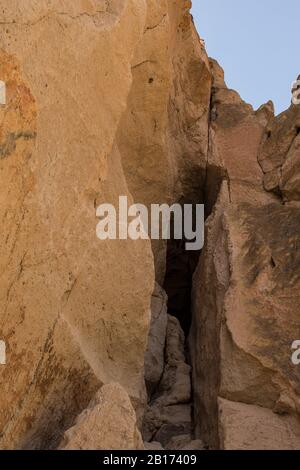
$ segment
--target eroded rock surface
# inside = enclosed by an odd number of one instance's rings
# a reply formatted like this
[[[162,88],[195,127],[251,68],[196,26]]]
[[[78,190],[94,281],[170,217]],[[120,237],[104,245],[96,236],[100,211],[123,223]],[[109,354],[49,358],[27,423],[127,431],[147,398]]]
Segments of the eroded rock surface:
[[[142,39],[146,17],[146,3],[142,0],[90,2],[54,0],[50,2],[30,0],[20,7],[18,2],[2,1],[0,31],[1,47],[0,74],[7,87],[7,105],[0,108],[0,210],[1,214],[0,257],[1,280],[0,297],[1,322],[0,335],[7,345],[7,365],[0,370],[1,381],[0,448],[51,448],[56,446],[60,436],[103,383],[115,381],[123,385],[140,410],[145,400],[144,377],[144,359],[150,316],[150,301],[154,286],[153,263],[150,243],[146,241],[99,241],[96,236],[95,208],[102,202],[117,203],[119,194],[130,196],[121,163],[121,156],[116,143],[116,135],[132,83],[131,64],[138,42]]]
[[[159,442],[164,448],[168,448],[170,442],[173,438],[184,435],[185,437],[183,445],[192,442],[192,418],[190,366],[186,363],[185,350],[185,337],[178,320],[169,314],[165,340],[164,367],[162,377],[155,391],[150,397],[144,418],[143,425],[143,437],[146,442]]]
[[[272,191],[276,194],[283,197],[285,201],[300,201],[299,184],[300,146],[300,105],[292,105],[289,109],[271,120],[265,130],[258,158],[264,174],[264,186],[267,191]]]
[[[75,425],[66,432],[59,448],[63,450],[143,450],[144,448],[140,433],[137,427],[136,414],[133,408],[128,395],[124,389],[118,384],[110,384],[102,387],[92,400],[87,409],[83,411],[77,419]]]
[[[213,94],[213,115],[209,159],[211,179],[217,174],[221,182],[217,188],[217,197],[208,186],[212,212],[206,223],[206,244],[194,277],[193,298],[193,322],[190,339],[190,349],[192,357],[196,436],[200,436],[211,448],[238,449],[283,449],[300,448],[299,427],[300,370],[291,362],[291,346],[299,328],[299,290],[300,270],[299,247],[300,239],[299,206],[282,203],[283,187],[278,183],[266,187],[266,179],[281,167],[280,175],[292,162],[286,155],[291,154],[294,168],[290,179],[282,180],[292,188],[297,180],[297,143],[298,109],[292,106],[290,110],[275,119],[270,102],[254,113],[251,107],[243,103],[235,92],[226,89],[219,67],[213,62],[215,90]],[[297,200],[296,193],[291,189],[290,198]]]
[[[224,446],[227,450],[273,450],[299,450],[300,426],[297,418],[287,415],[282,415],[274,414],[271,410],[257,406],[223,400],[219,400],[220,416],[220,429],[223,434]]]
[[[147,348],[145,356],[145,379],[149,395],[153,392],[159,383],[163,373],[164,367],[164,358],[166,334],[168,320],[167,309],[167,297],[165,291],[156,283],[155,289],[151,301],[151,320]]]
[[[211,74],[207,55],[192,22],[189,10],[191,6],[190,0],[147,0],[147,17],[143,37],[136,50],[132,67],[133,83],[128,100],[127,110],[123,116],[118,135],[118,144],[122,153],[122,161],[129,187],[136,200],[147,205],[158,203],[171,203],[179,201],[183,198],[192,199],[196,198],[201,199],[201,190],[205,177],[208,142],[208,130],[211,90]],[[153,240],[152,244],[155,260],[157,282],[163,285],[166,260],[166,242]]]
[[[165,270],[165,243],[154,244],[155,267],[150,242],[146,240],[99,241],[96,236],[96,208],[101,202],[117,205],[119,195],[127,195],[130,201],[149,203],[176,201],[199,188],[199,179],[204,180],[207,153],[211,76],[208,58],[195,30],[189,11],[191,3],[185,0],[74,0],[28,1],[21,7],[17,1],[3,0],[1,7],[0,40],[0,79],[6,82],[7,104],[0,109],[0,212],[2,223],[0,238],[0,267],[1,271],[0,304],[1,315],[0,336],[7,345],[7,365],[0,370],[1,380],[0,449],[36,449],[57,447],[62,435],[102,385],[113,381],[119,383],[129,395],[140,419],[146,400],[144,377],[144,360],[150,323],[150,305],[154,287],[154,268],[162,284]],[[153,371],[155,378],[147,368],[151,381],[159,380],[160,369]],[[183,375],[188,376],[188,366],[183,366]]]
[[[233,449],[300,448],[299,412],[300,408],[299,369],[291,363],[291,345],[299,332],[299,295],[300,107],[294,105],[276,118],[271,101],[255,111],[234,91],[227,88],[221,66],[209,59],[192,23],[189,0],[29,0],[25,2],[2,0],[0,36],[0,79],[6,83],[7,103],[0,106],[0,339],[6,342],[8,364],[0,369],[0,449],[44,449],[60,447],[87,449],[144,448],[137,428],[144,414],[143,437],[148,448],[185,449],[216,448]],[[167,245],[164,241],[98,240],[96,236],[96,208],[101,202],[117,205],[120,194],[143,204],[185,202],[206,203],[206,242],[193,280],[192,303],[193,319],[187,355],[186,339],[178,320],[167,313],[165,292],[161,289],[170,257],[176,257],[169,287],[174,299],[172,314],[190,315],[190,280],[198,259],[189,260],[175,249],[166,255]],[[188,333],[191,318],[181,318],[181,324]]]

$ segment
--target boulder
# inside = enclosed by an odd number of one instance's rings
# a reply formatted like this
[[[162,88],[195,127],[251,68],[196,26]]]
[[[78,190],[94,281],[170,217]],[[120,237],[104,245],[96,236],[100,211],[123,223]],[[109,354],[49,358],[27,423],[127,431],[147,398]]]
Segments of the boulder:
[[[200,440],[191,440],[191,436],[189,434],[185,434],[187,435],[176,436],[171,439],[166,446],[167,451],[168,450],[184,450],[191,451],[200,450],[204,450],[204,446],[202,441]]]
[[[155,403],[160,406],[167,406],[179,404],[189,403],[191,398],[191,381],[190,377],[191,367],[186,363],[185,354],[185,339],[184,334],[180,326],[179,321],[174,317],[168,314],[167,337],[166,335],[165,368],[156,396]]]
[[[143,450],[144,446],[137,425],[136,415],[126,391],[119,384],[109,384],[102,387],[92,400],[87,409],[82,412],[77,419],[75,425],[66,432],[60,445],[60,450]]]
[[[172,438],[176,436],[186,435],[190,436],[191,432],[191,428],[190,423],[184,423],[180,424],[164,424],[155,435],[153,440],[161,443],[163,447],[167,446],[167,445]]]
[[[191,405],[185,405],[161,406],[155,403],[151,406],[148,406],[145,415],[143,423],[143,436],[145,440],[149,441],[153,439],[158,430],[164,425],[187,425],[191,426],[191,420],[192,416],[191,411]]]
[[[258,155],[258,160],[264,173],[264,186],[267,191],[271,191],[282,196],[288,201],[299,200],[299,190],[297,184],[299,161],[299,142],[300,120],[300,105],[291,105],[289,109],[278,116],[272,118],[266,126]]]
[[[162,443],[156,442],[145,442],[144,445],[146,450],[155,451],[163,451],[164,449],[161,444]]]
[[[150,395],[158,384],[162,375],[164,367],[164,354],[166,338],[167,323],[168,319],[167,312],[167,297],[165,291],[156,283],[155,289],[151,301],[151,318],[150,329],[148,339],[148,344],[145,356],[145,378],[148,391]]]
[[[232,402],[221,399],[219,400],[220,416],[220,427],[223,438],[222,447],[227,450],[259,450],[299,450],[300,428],[299,422],[297,418],[286,415],[279,415],[275,414],[269,409],[243,403]]]

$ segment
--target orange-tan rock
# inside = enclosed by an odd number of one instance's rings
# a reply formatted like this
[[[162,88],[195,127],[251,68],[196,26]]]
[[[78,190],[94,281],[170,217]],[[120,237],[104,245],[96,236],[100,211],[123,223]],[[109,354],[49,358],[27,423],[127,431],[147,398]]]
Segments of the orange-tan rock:
[[[269,104],[254,113],[251,107],[242,103],[237,95],[225,88],[218,71],[218,85],[214,97],[211,147],[209,164],[213,163],[211,182],[217,173],[220,182],[215,193],[208,187],[209,195],[213,194],[212,211],[206,223],[206,244],[194,277],[193,298],[193,322],[190,339],[190,351],[192,356],[196,435],[202,438],[210,448],[239,449],[300,449],[299,406],[300,402],[299,369],[292,362],[291,346],[299,328],[298,312],[300,307],[298,294],[300,277],[299,246],[300,240],[299,207],[281,203],[279,191],[273,194],[266,191],[266,175],[280,164],[284,166],[287,149],[295,138],[294,127],[297,123],[298,113],[294,108],[287,112],[290,119],[288,126],[284,116],[274,119]],[[264,140],[270,126],[276,134],[268,136],[269,144]],[[291,148],[291,155],[297,146],[297,138]],[[297,182],[297,171],[291,177]]]
[[[0,75],[7,85],[7,105],[0,108],[0,202],[2,225],[0,251],[1,275],[0,298],[1,322],[0,335],[7,345],[7,365],[0,369],[1,380],[0,448],[51,448],[56,446],[62,432],[87,405],[97,389],[104,383],[115,381],[121,384],[140,409],[145,399],[143,364],[150,318],[150,302],[154,284],[152,252],[148,241],[99,241],[96,236],[95,208],[102,202],[116,202],[119,194],[130,196],[121,163],[121,157],[116,142],[116,135],[132,83],[131,66],[136,47],[143,35],[147,7],[143,0],[105,1],[64,1],[38,2],[30,0],[20,8],[18,2],[2,1],[0,33],[1,49]]]
[[[60,446],[60,450],[143,450],[144,448],[140,433],[137,427],[136,414],[133,408],[128,395],[124,389],[118,384],[110,384],[102,387],[96,394],[86,410],[83,411],[76,421],[75,425],[66,432]]]
[[[223,71],[216,61],[207,57],[204,41],[199,38],[192,21],[190,0],[28,0],[21,5],[15,0],[1,1],[0,41],[0,80],[6,82],[7,100],[0,108],[0,340],[6,343],[6,365],[0,365],[0,449],[144,449],[139,426],[148,449],[300,449],[300,369],[291,361],[291,346],[299,332],[300,232],[300,106],[294,105],[277,117],[270,101],[256,111],[226,85]],[[206,203],[206,241],[195,273],[191,295],[191,278],[199,257],[188,257],[180,246],[158,240],[99,240],[96,235],[96,207],[103,202],[118,205],[119,195],[128,195],[129,201],[147,204],[183,202]],[[192,326],[187,347],[185,335],[190,325],[190,297],[192,301]],[[169,309],[162,285],[171,295]]]

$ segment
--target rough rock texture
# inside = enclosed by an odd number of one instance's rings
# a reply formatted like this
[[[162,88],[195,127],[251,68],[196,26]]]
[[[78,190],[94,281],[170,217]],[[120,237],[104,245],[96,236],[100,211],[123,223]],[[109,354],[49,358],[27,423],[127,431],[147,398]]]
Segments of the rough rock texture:
[[[272,117],[272,107],[270,102],[254,113],[250,106],[245,105],[236,93],[226,89],[218,65],[213,63],[215,73],[210,138],[209,164],[210,182],[218,175],[217,188],[208,187],[208,197],[212,212],[206,223],[206,244],[194,277],[193,298],[193,323],[190,338],[190,351],[192,357],[196,436],[200,436],[211,448],[238,449],[253,449],[300,448],[299,407],[300,403],[299,370],[291,362],[291,345],[299,330],[300,242],[299,206],[283,205],[279,195],[266,192],[266,175],[276,167],[283,164],[289,147],[294,151],[297,147],[295,132],[299,111],[293,108],[278,118]],[[292,187],[297,178],[297,171],[289,182]],[[275,134],[268,134],[270,126]],[[293,189],[290,194],[297,199]],[[261,171],[260,164],[266,174]]]
[[[203,450],[205,449],[202,441],[201,440],[197,440],[191,441],[191,439],[190,435],[179,435],[181,436],[176,436],[171,439],[168,443],[166,447],[167,450],[187,450],[191,451],[194,450]]]
[[[172,406],[170,405],[189,403],[191,395],[190,372],[190,368],[186,363],[184,348],[185,346],[185,338],[183,332],[177,319],[169,315],[166,335],[165,358],[165,365],[163,374],[155,399],[156,403],[162,406]]]
[[[145,356],[145,378],[148,392],[150,395],[160,381],[164,367],[164,357],[166,333],[168,319],[167,312],[167,297],[165,291],[156,283],[155,289],[152,296],[151,307],[151,320],[148,338],[148,344]]]
[[[232,449],[300,448],[300,369],[291,363],[291,346],[299,332],[300,228],[300,106],[294,105],[276,118],[270,101],[255,111],[225,84],[223,71],[214,60],[210,60],[190,18],[190,0],[26,0],[2,0],[0,30],[0,79],[6,83],[7,103],[0,108],[0,340],[6,342],[7,364],[0,367],[0,449],[51,449],[58,446],[65,432],[64,448],[143,448],[136,426],[144,414],[143,435],[147,446],[186,449],[202,447]],[[99,240],[96,236],[96,207],[103,202],[117,204],[120,195],[127,195],[131,203],[206,203],[206,242],[191,286],[191,279],[199,255],[188,258],[180,246],[167,246],[166,241]],[[165,293],[158,285],[164,285],[172,298],[168,313],[177,315],[182,322],[167,314]],[[184,333],[190,328],[192,308],[192,321],[188,356]]]
[[[128,395],[124,389],[118,384],[110,384],[102,387],[91,402],[86,410],[83,411],[77,419],[75,425],[65,433],[60,449],[65,450],[143,450],[144,446],[136,422],[136,414],[133,408]]]
[[[186,362],[185,355],[185,338],[178,320],[174,317],[169,315],[165,341],[165,360],[163,374],[161,379],[156,389],[150,398],[143,422],[143,437],[146,442],[160,442],[165,448],[173,437],[184,435],[189,437],[188,442],[192,441],[192,420],[191,397],[191,390],[190,367]]]
[[[220,415],[220,426],[224,441],[224,447],[228,450],[268,450],[272,449],[279,450],[299,450],[300,426],[297,418],[286,415],[281,416],[274,414],[271,410],[256,406],[234,402],[219,399]]]
[[[275,115],[270,102],[255,113],[250,105],[246,104],[235,91],[228,89],[225,83],[223,71],[215,61],[210,60],[213,74],[213,85],[211,103],[211,117],[209,129],[209,147],[207,165],[206,198],[206,208],[208,215],[216,201],[221,182],[225,179],[230,183],[230,202],[235,203],[241,202],[260,203],[272,200],[272,196],[265,192],[262,186],[263,175],[260,167],[257,162],[258,154],[266,123]]]
[[[299,178],[300,170],[300,105],[292,105],[289,109],[271,120],[266,128],[258,157],[261,166],[264,173],[264,186],[267,191],[272,191],[282,197],[286,201],[300,201],[300,182]]]
[[[192,24],[189,9],[191,5],[190,0],[147,0],[147,16],[143,39],[136,51],[132,66],[133,82],[128,101],[127,110],[123,117],[119,132],[118,143],[123,157],[122,162],[131,192],[138,201],[147,205],[157,203],[171,203],[187,198],[202,198],[200,187],[204,183],[208,142],[207,132],[209,117],[211,86],[211,74],[207,55]],[[165,256],[166,244],[162,241],[153,241],[157,280],[162,285],[165,269]]]
[[[22,6],[15,0],[3,0],[1,6],[0,41],[0,78],[7,84],[7,104],[0,107],[0,213],[2,224],[0,238],[0,309],[1,313],[0,336],[7,344],[7,365],[0,369],[1,392],[0,449],[32,449],[53,448],[101,386],[112,381],[120,383],[129,394],[140,417],[146,398],[144,383],[144,357],[150,320],[150,304],[154,286],[154,265],[150,241],[99,241],[95,234],[97,220],[94,209],[102,202],[117,204],[119,195],[127,195],[133,201],[149,203],[177,201],[198,191],[204,179],[207,153],[211,76],[208,58],[195,30],[189,12],[190,0],[41,0],[29,0]],[[163,282],[165,266],[165,243],[153,244],[158,279]],[[182,363],[183,375],[188,376],[188,366]]]
[[[154,287],[152,254],[149,241],[99,241],[96,236],[95,207],[102,202],[116,202],[119,194],[130,196],[122,168],[120,153],[116,144],[116,135],[132,83],[131,65],[135,49],[143,34],[146,15],[146,6],[144,0],[92,1],[55,0],[38,2],[30,0],[20,7],[19,2],[2,1],[0,33],[1,45],[0,75],[7,85],[7,105],[0,108],[0,198],[1,234],[0,253],[1,285],[0,294],[1,336],[7,343],[7,365],[0,370],[1,382],[0,448],[45,448],[55,446],[61,433],[88,403],[95,392],[105,382],[116,381],[123,385],[138,405],[144,401],[143,368],[149,321],[150,298]]]
[[[148,442],[144,444],[146,450],[155,451],[160,451],[164,450],[164,449],[161,444],[162,443],[156,442]]]

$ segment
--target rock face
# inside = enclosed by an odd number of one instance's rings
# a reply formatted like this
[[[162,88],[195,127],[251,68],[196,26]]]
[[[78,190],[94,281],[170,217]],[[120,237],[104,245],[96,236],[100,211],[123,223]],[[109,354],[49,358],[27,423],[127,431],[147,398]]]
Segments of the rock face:
[[[119,127],[118,144],[122,154],[122,161],[129,188],[135,199],[147,205],[158,203],[172,203],[187,198],[201,198],[201,188],[205,179],[205,175],[208,141],[207,131],[209,118],[211,89],[211,74],[207,55],[192,24],[189,9],[191,5],[190,0],[147,0],[147,16],[143,39],[139,42],[132,65],[133,83],[129,96],[127,109]],[[164,278],[166,259],[166,242],[153,240],[152,244],[155,260],[157,281],[162,285]]]
[[[165,340],[165,361],[163,365],[163,372],[162,377],[155,391],[149,398],[149,403],[144,417],[143,428],[143,438],[149,444],[158,442],[165,448],[175,448],[179,449],[192,441],[192,420],[190,368],[185,359],[185,337],[178,320],[169,314]],[[172,442],[175,438],[176,443]]]
[[[119,195],[127,195],[131,201],[149,203],[177,201],[198,189],[205,173],[211,80],[208,58],[195,30],[189,12],[190,2],[185,0],[72,0],[28,1],[20,8],[18,1],[3,0],[1,26],[0,79],[6,83],[8,103],[0,108],[0,211],[2,223],[0,250],[1,283],[0,287],[1,339],[6,341],[7,365],[0,369],[1,382],[0,449],[35,449],[56,447],[65,432],[103,384],[117,382],[128,392],[140,418],[146,399],[144,380],[144,356],[148,340],[151,296],[154,289],[154,268],[162,284],[165,268],[165,243],[154,244],[155,267],[149,240],[99,241],[96,236],[96,208],[101,202],[117,204]]]
[[[300,241],[299,206],[283,205],[280,196],[288,199],[281,182],[286,181],[292,188],[298,176],[295,170],[289,179],[266,187],[266,181],[275,169],[284,174],[284,166],[292,163],[287,155],[293,153],[293,165],[297,165],[297,143],[296,130],[299,110],[294,107],[275,119],[269,103],[256,112],[242,102],[236,93],[226,89],[222,80],[222,74],[214,62],[215,74],[209,160],[211,179],[217,174],[220,181],[216,195],[209,186],[208,193],[212,211],[206,223],[206,244],[194,277],[193,298],[193,322],[190,339],[190,351],[192,356],[196,435],[212,448],[237,449],[289,449],[300,448],[299,406],[300,402],[299,369],[291,362],[291,346],[299,329],[299,300],[300,262],[299,245]],[[292,189],[288,197],[297,201],[296,192]]]
[[[102,387],[100,391],[96,393],[88,408],[82,412],[76,421],[75,425],[65,433],[60,449],[65,450],[143,450],[144,446],[136,422],[136,414],[133,408],[128,395],[124,389],[118,384],[110,384]]]
[[[0,340],[6,343],[6,365],[0,366],[0,449],[117,449],[143,449],[137,425],[142,428],[146,448],[185,449],[219,448],[224,449],[300,449],[300,369],[291,362],[291,346],[299,332],[300,234],[300,106],[294,105],[277,117],[270,101],[256,111],[225,85],[223,69],[206,54],[204,42],[198,38],[190,13],[190,0],[27,0],[21,8],[16,0],[2,0],[0,31],[0,80],[6,83],[7,99],[0,109]],[[189,258],[180,246],[160,240],[98,240],[96,209],[103,202],[117,206],[120,195],[139,203],[206,203],[206,242],[198,264],[198,254]],[[168,309],[165,290],[171,295]]]
[[[223,400],[219,399],[220,421],[220,429],[223,434],[224,446],[227,450],[265,450],[269,449],[284,450],[299,450],[299,423],[297,418],[286,415],[280,416],[274,413],[269,409],[256,406]]]
[[[116,381],[126,389],[139,408],[145,400],[143,369],[149,322],[150,299],[154,287],[153,262],[150,243],[146,241],[103,241],[97,240],[95,208],[102,202],[116,203],[120,194],[130,196],[121,163],[121,156],[116,141],[116,135],[132,84],[131,66],[136,47],[143,35],[147,7],[143,0],[93,1],[29,1],[20,8],[18,2],[4,1],[0,28],[1,48],[0,74],[7,87],[7,105],[0,108],[0,207],[2,224],[0,250],[1,276],[0,302],[1,318],[1,338],[7,342],[7,366],[0,368],[1,382],[0,448],[51,448],[56,446],[62,433],[89,402],[96,391],[104,383]]]
[[[258,158],[264,174],[264,186],[267,191],[272,191],[276,194],[280,195],[286,201],[300,201],[299,173],[300,165],[300,105],[292,105],[287,111],[272,119],[269,123],[265,131]]]
[[[166,332],[168,319],[167,312],[167,297],[165,291],[156,283],[155,289],[153,294],[151,304],[151,320],[147,348],[145,356],[145,379],[148,391],[151,394],[158,384],[163,373],[164,365],[164,356]]]

